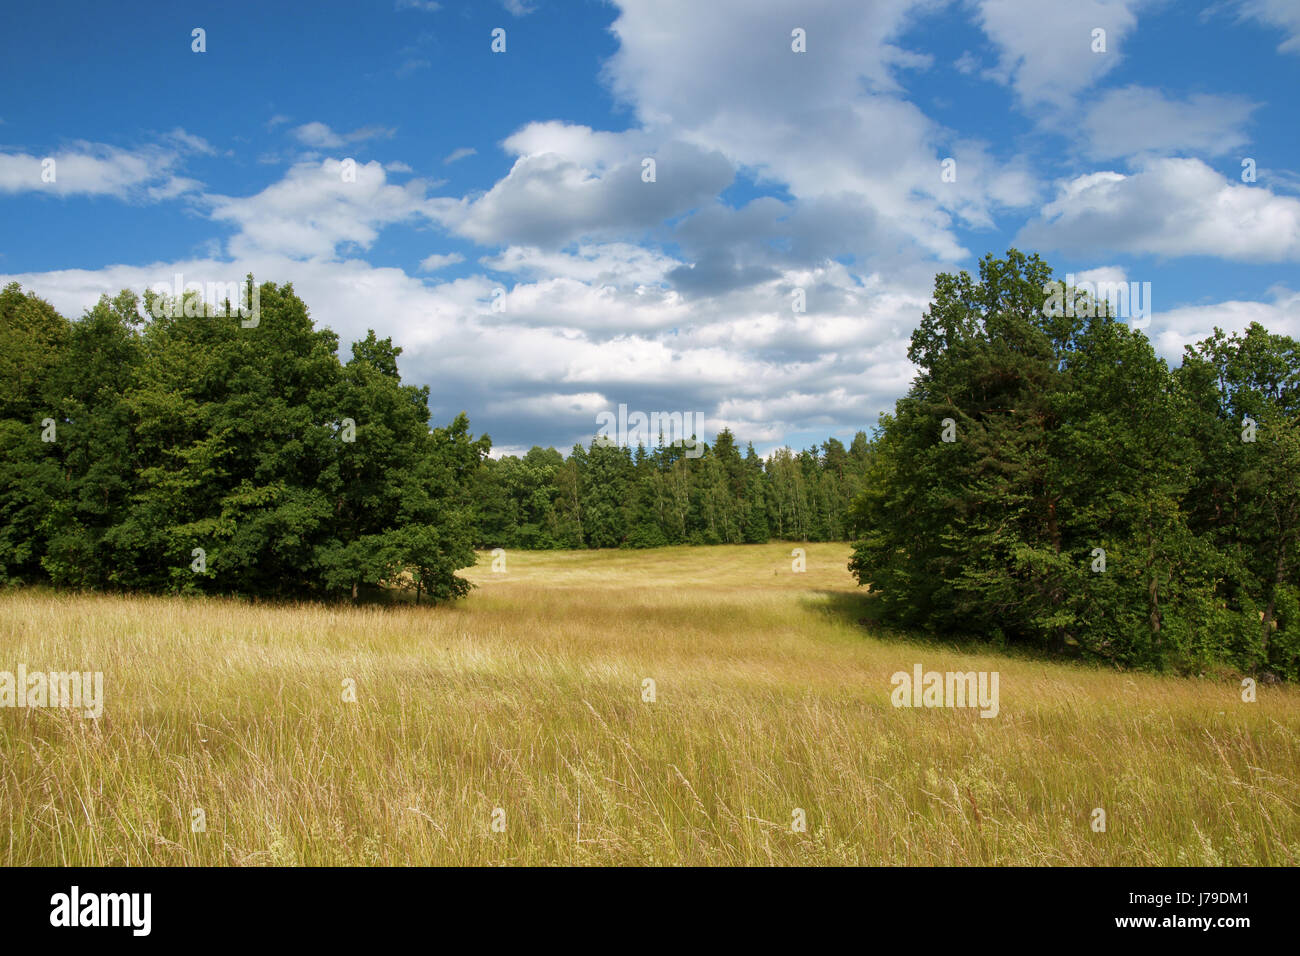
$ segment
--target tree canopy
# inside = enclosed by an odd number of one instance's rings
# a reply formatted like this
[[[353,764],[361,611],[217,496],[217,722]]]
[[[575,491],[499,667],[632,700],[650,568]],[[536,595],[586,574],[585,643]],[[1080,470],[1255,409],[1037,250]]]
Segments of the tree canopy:
[[[848,518],[849,503],[859,492],[867,466],[869,444],[866,432],[859,432],[848,449],[836,438],[800,452],[781,447],[763,460],[750,443],[742,455],[733,432],[724,428],[711,444],[700,441],[698,457],[687,457],[681,448],[660,442],[654,449],[622,447],[596,440],[574,447],[567,459],[554,449],[535,447],[525,455],[486,460],[476,486],[481,518],[478,540],[482,547],[554,548],[651,547],[680,544],[735,544],[773,541],[850,541],[853,531]]]
[[[201,309],[153,309],[152,292],[142,304],[130,291],[100,302],[77,321],[67,321],[40,299],[10,284],[0,295],[0,436],[6,451],[0,467],[0,581],[48,581],[61,586],[260,595],[357,595],[361,588],[382,584],[411,587],[438,600],[464,594],[469,585],[454,572],[476,562],[472,548],[475,506],[469,488],[491,442],[471,436],[463,413],[445,427],[429,428],[428,389],[402,385],[396,365],[401,349],[371,333],[341,362],[335,333],[317,328],[291,286],[260,285],[260,321],[250,329],[235,315],[206,316]]]
[[[1300,677],[1300,564],[1296,559],[1300,495],[1300,354],[1294,341],[1253,325],[1243,334],[1216,334],[1188,350],[1180,367],[1170,370],[1143,334],[1110,316],[1105,302],[1074,311],[1045,308],[1052,272],[1041,259],[1011,250],[1004,259],[984,258],[976,280],[966,273],[938,275],[933,300],[911,340],[910,357],[920,371],[893,415],[883,417],[863,490],[853,505],[853,520],[865,530],[849,567],[869,587],[878,618],[898,625],[1079,653],[1125,665],[1194,669],[1215,662]]]

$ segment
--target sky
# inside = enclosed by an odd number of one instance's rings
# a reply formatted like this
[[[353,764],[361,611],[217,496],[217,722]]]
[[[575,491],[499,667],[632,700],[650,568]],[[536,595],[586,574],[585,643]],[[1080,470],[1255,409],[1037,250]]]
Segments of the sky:
[[[340,333],[343,353],[370,328],[400,345],[403,380],[428,385],[435,424],[467,411],[473,431],[492,435],[495,455],[591,440],[602,412],[618,409],[703,414],[708,436],[725,426],[763,452],[868,431],[912,383],[907,340],[928,305],[936,272],[977,271],[979,258],[1014,247],[1039,254],[1060,274],[1150,288],[1144,331],[1169,362],[1214,328],[1300,332],[1300,0],[882,0],[845,2],[734,0],[521,0],[271,3],[47,3],[9,6],[0,52],[0,284],[16,281],[72,317],[118,290],[241,280],[291,282],[317,322]]]

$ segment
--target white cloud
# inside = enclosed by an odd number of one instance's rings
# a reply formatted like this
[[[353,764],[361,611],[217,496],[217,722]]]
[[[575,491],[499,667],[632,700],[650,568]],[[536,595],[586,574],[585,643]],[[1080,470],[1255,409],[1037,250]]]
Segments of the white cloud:
[[[424,272],[432,272],[464,261],[464,256],[459,253],[451,253],[447,254],[432,254],[422,260],[419,265],[420,270]]]
[[[454,150],[443,159],[443,164],[451,164],[461,159],[476,155],[477,150],[471,147],[461,147]]]
[[[999,62],[991,75],[1012,87],[1025,105],[1069,107],[1076,96],[1119,65],[1124,41],[1137,26],[1137,9],[1152,0],[1075,0],[1046,4],[1041,0],[974,0],[978,23],[999,51]],[[1092,51],[1094,29],[1105,30],[1106,53]]]
[[[1127,271],[1123,267],[1115,266],[1101,266],[1092,269],[1079,271],[1074,274],[1075,285],[1086,283],[1101,284],[1110,284],[1127,282]]]
[[[799,11],[798,25],[806,30],[808,53],[792,53],[790,11],[738,0],[701,5],[690,0],[625,0],[612,29],[620,44],[604,71],[615,96],[631,105],[647,134],[674,138],[720,154],[764,183],[782,184],[798,202],[845,196],[878,223],[876,251],[893,255],[901,245],[914,244],[912,252],[951,261],[968,254],[953,234],[954,215],[972,225],[988,225],[997,209],[1031,200],[1037,188],[1027,165],[1011,169],[985,155],[988,148],[967,142],[962,153],[954,153],[949,133],[904,98],[895,71],[922,64],[896,40],[909,27],[916,12],[934,5],[895,0],[865,4],[811,5]],[[953,155],[990,174],[959,177],[956,184],[940,182],[940,159]],[[842,237],[861,251],[862,242],[850,232]]]
[[[0,153],[0,193],[43,192],[63,197],[106,195],[126,200],[151,201],[172,198],[198,189],[200,185],[194,180],[178,176],[174,171],[181,161],[179,149],[154,145],[131,150],[100,144],[77,142],[64,149],[45,156],[22,153]],[[191,149],[184,139],[189,135],[179,129],[168,135],[179,146]],[[53,182],[46,182],[44,172],[51,170]],[[196,143],[206,145],[200,138],[188,137]]]
[[[256,251],[296,257],[332,257],[340,244],[350,243],[367,248],[377,237],[379,228],[390,224],[429,216],[430,208],[424,194],[430,183],[416,178],[400,186],[388,183],[383,167],[377,162],[355,164],[356,182],[344,182],[341,161],[331,159],[316,163],[296,163],[282,179],[253,196],[238,198],[219,196],[207,197],[213,219],[234,223],[240,230],[228,245],[233,256],[246,256]]]
[[[5,276],[49,298],[58,309],[74,316],[106,293],[170,283],[178,271],[186,281],[231,282],[251,271],[259,279],[293,283],[317,322],[338,331],[344,348],[371,328],[403,345],[403,376],[430,385],[435,420],[445,420],[464,408],[473,411],[475,429],[487,430],[500,445],[527,445],[539,440],[564,448],[595,433],[594,410],[626,402],[632,408],[696,410],[706,415],[710,433],[727,423],[746,439],[774,440],[789,431],[844,422],[860,427],[888,407],[913,373],[905,357],[907,336],[925,304],[925,293],[876,283],[867,291],[840,269],[784,276],[769,287],[741,290],[694,308],[670,290],[640,282],[648,268],[636,247],[622,248],[632,257],[626,266],[618,266],[618,245],[574,252],[572,260],[604,260],[603,273],[589,280],[543,277],[511,285],[504,313],[490,309],[496,280],[476,275],[436,284],[354,259],[297,259],[259,250],[230,261],[201,260]],[[784,287],[796,280],[824,291],[811,297],[807,315],[792,315]],[[841,284],[844,309],[824,308]]]
[[[329,126],[318,121],[314,121],[295,128],[292,133],[298,140],[306,145],[324,148],[336,148],[345,145],[345,139],[332,131]]]
[[[1202,305],[1187,306],[1156,313],[1152,328],[1146,331],[1159,353],[1175,364],[1180,361],[1185,346],[1195,344],[1210,335],[1216,327],[1226,332],[1244,332],[1252,322],[1257,322],[1273,333],[1300,339],[1300,293],[1278,288],[1271,301],[1244,301],[1238,300]]]
[[[206,155],[217,155],[217,150],[203,137],[191,134],[182,128],[176,127],[163,137],[164,141],[177,147],[183,152],[188,152]]]
[[[586,127],[552,123],[528,124],[503,144],[518,157],[509,173],[486,193],[472,199],[434,201],[441,222],[458,233],[486,245],[510,243],[556,248],[581,237],[633,235],[661,224],[666,220],[710,201],[732,181],[732,166],[719,154],[705,152],[693,146],[675,142],[659,144],[640,133],[620,134],[594,132]],[[643,158],[653,155],[659,171],[654,182],[643,181]]]
[[[1240,15],[1282,30],[1286,36],[1278,48],[1279,52],[1300,54],[1300,5],[1293,0],[1240,0]]]
[[[549,277],[571,279],[600,286],[614,284],[651,285],[664,283],[669,271],[683,264],[679,261],[648,248],[629,243],[591,243],[578,245],[573,251],[544,251],[535,247],[511,246],[497,255],[479,260],[484,266],[495,271],[507,272],[530,278]]]
[[[1195,94],[1183,100],[1171,98],[1157,89],[1131,86],[1108,91],[1092,103],[1082,122],[1089,138],[1087,154],[1096,159],[1126,157],[1146,152],[1163,153],[1189,151],[1212,155],[1221,155],[1240,148],[1248,141],[1243,129],[1259,105],[1241,96]]]
[[[1043,208],[1041,216],[1024,226],[1016,241],[1030,247],[1061,250],[1075,255],[1116,251],[1163,256],[1205,255],[1242,261],[1277,262],[1300,260],[1300,200],[1276,195],[1264,187],[1230,181],[1198,159],[1169,159],[1146,160],[1130,175],[1109,171],[1085,175],[1060,183],[1057,197]]]
[[[318,121],[313,121],[295,128],[291,133],[304,145],[319,148],[338,148],[350,143],[359,142],[375,138],[391,138],[395,129],[377,126],[363,127],[346,134],[337,134],[328,125]]]

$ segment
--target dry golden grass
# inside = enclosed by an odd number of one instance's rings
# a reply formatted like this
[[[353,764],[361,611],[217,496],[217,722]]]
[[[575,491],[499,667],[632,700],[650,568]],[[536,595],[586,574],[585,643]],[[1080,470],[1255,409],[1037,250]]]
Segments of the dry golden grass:
[[[1300,863],[1300,692],[1262,687],[1256,704],[1243,703],[1236,683],[1126,674],[960,650],[935,642],[880,639],[858,624],[846,545],[807,545],[807,574],[791,574],[790,545],[665,549],[651,552],[509,553],[506,574],[491,573],[487,554],[469,575],[481,587],[456,606],[361,608],[14,592],[0,594],[0,669],[103,670],[107,703],[97,723],[61,710],[0,709],[0,858],[6,864],[1295,864]],[[928,670],[998,670],[1001,714],[985,720],[972,710],[892,708],[890,676],[919,662]],[[1092,832],[1089,815],[1099,806],[1108,814],[1106,833]],[[207,832],[191,832],[192,809],[205,809]],[[342,701],[343,678],[356,680],[357,703]],[[805,810],[808,832],[792,831],[793,809]],[[642,680],[656,681],[657,701],[642,702]],[[505,810],[505,832],[490,828],[494,807]]]

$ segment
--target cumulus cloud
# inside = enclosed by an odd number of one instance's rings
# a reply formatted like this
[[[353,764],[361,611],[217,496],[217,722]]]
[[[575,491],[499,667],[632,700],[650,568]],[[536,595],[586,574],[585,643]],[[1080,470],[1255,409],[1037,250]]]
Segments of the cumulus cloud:
[[[355,181],[345,181],[343,161],[330,159],[317,163],[299,163],[290,168],[283,179],[252,196],[239,198],[222,196],[207,197],[213,219],[232,223],[240,230],[228,243],[232,254],[239,257],[256,252],[280,253],[292,257],[332,257],[340,244],[351,243],[364,248],[374,242],[381,227],[394,223],[429,217],[431,208],[425,194],[430,184],[417,178],[399,186],[387,182],[385,170],[378,161],[355,165]]]
[[[528,125],[503,143],[517,157],[509,173],[482,196],[457,200],[439,200],[435,204],[439,220],[459,234],[485,245],[512,243],[556,249],[578,238],[637,234],[713,199],[733,178],[733,167],[720,154],[677,142],[658,144],[644,134],[611,134],[559,123],[536,123]],[[643,160],[652,158],[657,166],[654,182],[643,179]]]
[[[694,309],[670,289],[641,281],[670,266],[671,259],[649,266],[633,246],[627,264],[618,265],[620,246],[578,249],[568,254],[572,270],[588,269],[586,280],[542,275],[510,285],[504,312],[492,311],[492,293],[498,282],[480,274],[434,284],[356,259],[297,259],[262,251],[224,261],[207,259],[5,276],[41,293],[63,312],[76,315],[104,294],[171,283],[179,271],[187,282],[232,282],[251,272],[259,278],[293,283],[319,323],[338,331],[345,347],[372,327],[403,345],[402,372],[412,380],[430,384],[434,417],[443,421],[463,409],[473,409],[475,429],[488,431],[499,445],[515,447],[541,441],[564,449],[595,434],[595,412],[625,403],[634,408],[704,413],[710,433],[728,424],[745,438],[777,440],[784,433],[846,421],[857,426],[874,421],[911,377],[905,342],[926,297],[883,284],[863,288],[838,266],[819,274],[797,273]],[[785,289],[795,281],[823,291],[809,296],[809,313],[792,314]],[[517,265],[529,255],[516,249]]]
[[[630,243],[615,242],[611,243],[583,243],[566,250],[547,250],[526,246],[511,246],[494,256],[481,259],[481,264],[494,271],[511,273],[528,278],[552,277],[573,279],[598,286],[614,284],[644,285],[663,284],[669,271],[681,265],[679,261],[653,249]]]
[[[1274,194],[1266,188],[1228,180],[1200,160],[1167,158],[1144,162],[1133,174],[1105,171],[1085,175],[1060,183],[1057,197],[1043,208],[1042,214],[1023,228],[1016,240],[1030,247],[1087,255],[1115,251],[1164,256],[1204,255],[1249,262],[1279,262],[1300,260],[1300,200]]]
[[[913,246],[912,252],[953,262],[968,253],[952,232],[958,223],[987,227],[996,211],[1033,202],[1037,190],[1031,168],[995,159],[981,143],[950,143],[950,134],[906,99],[895,72],[925,65],[897,40],[928,5],[899,0],[865,4],[812,5],[800,11],[798,23],[807,32],[808,54],[792,53],[788,10],[735,0],[701,6],[688,0],[625,0],[612,28],[620,47],[606,65],[605,76],[615,95],[632,107],[643,127],[723,155],[761,183],[781,184],[797,202],[848,196],[874,220],[891,222],[892,229],[878,229],[878,252],[893,253],[901,242]],[[946,184],[940,177],[940,161],[952,155],[971,174]],[[853,231],[840,237],[861,247]]]
[[[1076,96],[1118,66],[1124,42],[1137,26],[1137,12],[1144,4],[1144,0],[1072,0],[1066,3],[1053,3],[1045,10],[1042,0],[975,0],[976,20],[999,52],[999,60],[991,75],[1013,88],[1024,106],[1071,107]],[[1093,52],[1093,30],[1105,30],[1106,52]]]

